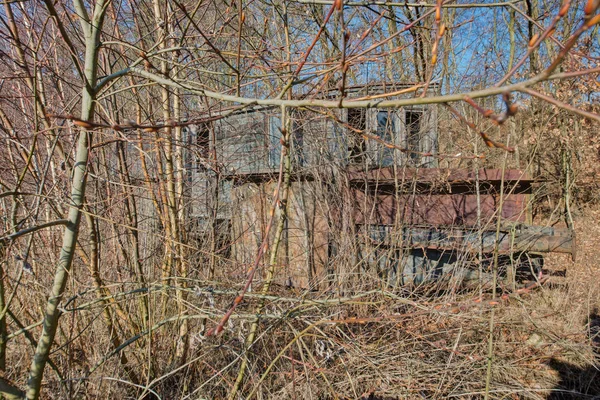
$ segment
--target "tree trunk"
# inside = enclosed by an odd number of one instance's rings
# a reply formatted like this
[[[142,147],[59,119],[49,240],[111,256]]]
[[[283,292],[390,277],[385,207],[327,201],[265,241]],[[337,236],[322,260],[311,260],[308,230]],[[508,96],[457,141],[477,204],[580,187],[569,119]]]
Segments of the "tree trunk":
[[[58,306],[62,298],[74,257],[86,188],[88,158],[93,134],[85,128],[81,128],[79,135],[72,177],[72,183],[68,222],[63,237],[63,242],[51,290],[48,299],[44,316],[42,333],[37,345],[30,369],[26,392],[26,399],[39,399],[41,386],[44,371],[58,326],[60,312]],[[97,80],[97,61],[101,30],[105,13],[105,0],[99,0],[95,5],[91,20],[87,18],[87,13],[82,4],[76,3],[83,31],[85,35],[85,57],[84,72],[86,81],[82,91],[81,110],[81,121],[89,121],[93,118],[94,110],[95,92],[94,88]]]

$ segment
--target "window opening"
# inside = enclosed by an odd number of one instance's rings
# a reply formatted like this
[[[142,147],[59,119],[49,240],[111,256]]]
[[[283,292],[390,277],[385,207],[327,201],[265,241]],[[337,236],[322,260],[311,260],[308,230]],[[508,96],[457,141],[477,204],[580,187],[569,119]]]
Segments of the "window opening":
[[[364,138],[359,133],[354,131],[350,131],[348,137],[348,147],[349,159],[351,163],[360,163],[366,149]],[[357,109],[347,109],[347,122],[350,127],[363,132],[366,130],[366,109],[355,108]]]
[[[200,124],[197,128],[195,136],[195,146],[194,151],[195,157],[194,170],[203,170],[209,156],[210,152],[210,130],[208,124]]]
[[[377,114],[377,122],[376,135],[387,143],[394,144],[394,130],[395,132],[394,120],[391,113],[387,111],[379,111]],[[393,164],[393,153],[394,149],[387,146],[378,146],[381,150],[379,162],[381,166],[388,166]]]
[[[423,112],[419,111],[406,111],[405,116],[405,120],[407,136],[407,146],[410,151],[420,152],[421,134],[421,123],[423,115]],[[409,156],[410,161],[414,164],[419,163],[420,155],[416,153],[410,153]]]
[[[292,144],[293,158],[294,162],[297,167],[301,167],[305,166],[304,145],[304,130],[300,119],[294,121],[293,125],[292,138]]]

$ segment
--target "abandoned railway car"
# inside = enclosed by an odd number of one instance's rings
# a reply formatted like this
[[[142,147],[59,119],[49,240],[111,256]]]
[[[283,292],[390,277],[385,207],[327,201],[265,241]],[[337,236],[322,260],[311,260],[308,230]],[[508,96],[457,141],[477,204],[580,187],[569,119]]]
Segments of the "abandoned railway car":
[[[276,282],[294,287],[324,289],[344,281],[346,285],[370,275],[391,285],[417,284],[434,279],[467,278],[484,272],[494,248],[508,261],[507,274],[512,276],[525,259],[529,267],[538,268],[541,253],[552,251],[574,253],[574,240],[567,230],[531,226],[531,205],[534,181],[525,171],[488,169],[452,170],[438,168],[438,111],[435,105],[392,109],[377,109],[375,105],[372,109],[296,110],[290,113],[292,169],[286,224],[276,266]],[[187,156],[188,191],[193,203],[188,215],[196,221],[198,232],[212,231],[226,257],[239,269],[252,265],[266,229],[281,156],[281,120],[279,108],[257,107],[245,109],[214,122],[189,127],[186,132],[190,150]],[[380,85],[350,88],[347,96],[357,98],[377,95],[390,90]],[[478,258],[479,270],[468,268],[475,254]]]

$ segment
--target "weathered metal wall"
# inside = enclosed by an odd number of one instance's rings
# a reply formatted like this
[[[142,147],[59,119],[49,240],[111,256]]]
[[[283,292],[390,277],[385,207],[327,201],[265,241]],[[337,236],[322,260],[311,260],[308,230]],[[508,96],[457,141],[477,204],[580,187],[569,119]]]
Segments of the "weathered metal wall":
[[[215,122],[215,126],[217,142],[216,147],[219,161],[225,173],[238,173],[265,172],[269,170],[268,162],[270,135],[268,120],[269,116],[263,112],[250,112],[234,115]]]
[[[364,172],[349,172],[346,190],[343,183],[327,186],[340,201],[329,205],[322,181],[308,175],[292,183],[288,205],[288,222],[280,248],[276,268],[276,283],[304,288],[325,289],[335,282],[337,273],[347,273],[355,275],[374,266],[383,274],[393,273],[397,282],[417,281],[432,271],[445,271],[450,255],[459,252],[463,254],[493,251],[496,241],[495,227],[498,215],[502,217],[498,251],[504,254],[526,251],[542,252],[553,251],[572,253],[574,245],[571,236],[563,232],[525,225],[530,219],[528,208],[532,182],[522,171],[510,170],[504,172],[505,181],[502,212],[498,211],[502,170],[478,170],[480,188],[479,203],[474,192],[477,173],[465,170],[403,169],[401,179],[397,179],[398,169],[386,168]],[[264,176],[262,181],[255,176],[255,183],[243,183],[233,189],[232,257],[237,262],[247,266],[253,264],[268,221],[276,182]],[[437,259],[435,267],[428,258],[429,251],[435,252]],[[426,253],[414,255],[415,249],[428,249]]]
[[[499,214],[504,221],[530,222],[529,205],[532,181],[521,170],[507,170],[504,175],[504,191],[502,213],[498,214],[500,199],[500,189],[503,171],[490,169],[479,171],[479,181],[475,172],[466,170],[414,169],[383,168],[365,172],[357,171],[349,173],[349,179],[354,190],[353,197],[355,201],[355,220],[357,224],[386,225],[417,225],[474,227],[493,223]],[[479,195],[476,187],[479,182]]]
[[[287,224],[279,250],[275,271],[275,283],[296,287],[317,288],[325,280],[327,260],[328,240],[328,228],[324,212],[321,208],[314,191],[315,186],[309,182],[293,182],[290,188]],[[248,183],[237,186],[232,190],[233,204],[232,233],[232,259],[247,268],[252,265],[255,259],[270,217],[269,213],[271,208],[276,182],[271,181],[266,183]],[[268,262],[269,257],[269,251],[263,260],[263,271]],[[274,236],[275,228],[270,232]],[[275,215],[276,221],[279,215]],[[274,242],[272,236],[270,242]]]

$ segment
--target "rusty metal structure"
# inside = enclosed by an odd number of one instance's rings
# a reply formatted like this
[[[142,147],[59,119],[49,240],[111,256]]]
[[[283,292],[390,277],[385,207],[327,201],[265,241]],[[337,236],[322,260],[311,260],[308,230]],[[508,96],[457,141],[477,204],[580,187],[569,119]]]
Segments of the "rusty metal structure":
[[[479,274],[483,272],[495,250],[512,268],[506,269],[508,275],[516,273],[517,265],[527,258],[529,268],[539,268],[542,252],[575,253],[572,233],[563,229],[531,225],[531,205],[534,181],[525,171],[492,169],[452,170],[438,168],[438,146],[437,107],[427,106],[390,110],[378,110],[375,103],[370,109],[340,109],[329,115],[319,110],[302,110],[291,113],[293,166],[285,232],[277,263],[277,282],[290,286],[317,289],[359,280],[367,275],[376,277],[391,285],[418,284],[427,280],[472,276],[468,260],[478,258]],[[202,232],[212,229],[214,242],[218,232],[220,248],[226,248],[226,256],[239,266],[252,265],[263,237],[279,168],[281,131],[279,109],[261,107],[245,110],[207,125],[191,127],[188,131],[188,145],[192,150],[188,156],[189,194],[193,204],[188,214],[197,221],[197,231]],[[377,86],[349,88],[349,96],[362,97],[375,95],[389,89]],[[355,132],[365,132],[378,140],[367,140]]]

